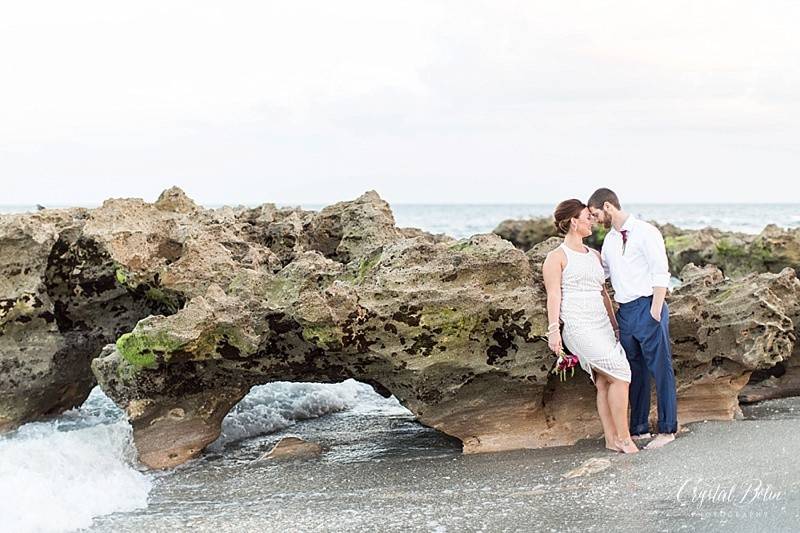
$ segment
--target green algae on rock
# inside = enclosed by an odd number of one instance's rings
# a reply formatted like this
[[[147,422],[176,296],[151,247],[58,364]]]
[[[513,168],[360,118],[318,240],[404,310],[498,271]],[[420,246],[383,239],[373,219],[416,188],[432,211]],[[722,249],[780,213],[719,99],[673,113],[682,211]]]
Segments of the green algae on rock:
[[[691,262],[697,266],[714,265],[721,269],[724,274],[730,277],[739,277],[754,272],[766,272],[777,273],[787,267],[795,269],[800,268],[800,229],[783,229],[770,224],[758,235],[722,231],[714,228],[706,228],[698,230],[684,230],[668,224],[661,227],[663,233],[671,271],[676,275]]]

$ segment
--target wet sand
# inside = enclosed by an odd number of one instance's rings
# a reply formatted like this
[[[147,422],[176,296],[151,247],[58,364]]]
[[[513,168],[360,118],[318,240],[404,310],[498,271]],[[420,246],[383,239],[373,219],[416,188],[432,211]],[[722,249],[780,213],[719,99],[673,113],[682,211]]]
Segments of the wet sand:
[[[370,420],[331,416],[304,427],[293,427],[291,433],[322,442],[330,449],[320,458],[282,461],[257,461],[283,434],[254,438],[218,455],[210,455],[157,478],[148,509],[132,513],[119,513],[97,519],[91,531],[415,531],[690,531],[797,531],[800,527],[800,455],[797,444],[800,433],[800,397],[746,407],[744,420],[693,423],[665,448],[626,455],[605,450],[601,440],[584,440],[574,446],[478,455],[461,455],[455,441],[399,415]],[[567,480],[562,475],[592,458],[607,458],[611,464],[603,471]]]

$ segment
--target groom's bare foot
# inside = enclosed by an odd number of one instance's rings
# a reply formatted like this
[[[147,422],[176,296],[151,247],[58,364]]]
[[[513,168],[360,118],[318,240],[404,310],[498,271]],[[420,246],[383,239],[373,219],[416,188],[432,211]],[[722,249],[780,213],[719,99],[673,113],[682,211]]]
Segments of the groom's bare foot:
[[[647,450],[659,448],[671,442],[675,439],[675,435],[672,433],[660,433],[649,443],[645,447]]]
[[[649,432],[647,433],[639,434],[635,435],[631,435],[632,440],[641,440],[648,439],[652,437],[652,436]]]

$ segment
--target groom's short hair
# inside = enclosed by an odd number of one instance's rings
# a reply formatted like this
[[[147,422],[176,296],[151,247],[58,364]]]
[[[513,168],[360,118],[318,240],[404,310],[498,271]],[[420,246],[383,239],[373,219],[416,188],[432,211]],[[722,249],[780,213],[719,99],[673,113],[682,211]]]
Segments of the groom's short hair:
[[[595,191],[588,200],[587,205],[601,210],[605,202],[608,202],[618,209],[622,209],[617,195],[613,191],[607,188],[600,188]]]

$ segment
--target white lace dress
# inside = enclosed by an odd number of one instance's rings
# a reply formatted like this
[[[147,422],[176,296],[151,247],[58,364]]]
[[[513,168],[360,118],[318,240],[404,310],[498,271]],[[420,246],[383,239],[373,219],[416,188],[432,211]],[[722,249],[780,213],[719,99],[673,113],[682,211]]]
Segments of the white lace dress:
[[[580,253],[572,250],[562,243],[560,247],[567,256],[567,264],[562,273],[560,315],[564,324],[562,339],[567,349],[573,354],[578,356],[580,364],[594,382],[593,366],[607,374],[627,382],[631,382],[631,372],[624,349],[616,338],[603,301],[602,292],[605,280],[604,270],[598,256],[586,247],[586,253]]]

